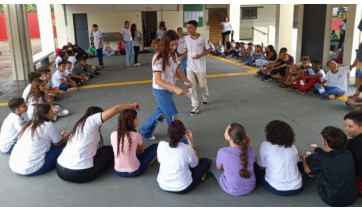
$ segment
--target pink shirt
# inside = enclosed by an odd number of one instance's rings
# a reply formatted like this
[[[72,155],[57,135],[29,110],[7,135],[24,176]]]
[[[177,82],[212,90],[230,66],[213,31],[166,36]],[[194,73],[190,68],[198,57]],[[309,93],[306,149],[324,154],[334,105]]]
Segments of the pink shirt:
[[[115,162],[114,169],[119,172],[132,172],[136,171],[139,167],[140,163],[136,155],[136,152],[137,146],[142,144],[143,143],[142,138],[140,134],[136,132],[130,132],[130,136],[132,141],[130,151],[129,148],[129,144],[127,136],[125,136],[123,147],[123,152],[121,151],[121,147],[122,145],[120,140],[119,153],[119,157],[117,154],[117,135],[118,135],[117,131],[113,131],[111,135],[111,142],[113,149],[115,160]]]

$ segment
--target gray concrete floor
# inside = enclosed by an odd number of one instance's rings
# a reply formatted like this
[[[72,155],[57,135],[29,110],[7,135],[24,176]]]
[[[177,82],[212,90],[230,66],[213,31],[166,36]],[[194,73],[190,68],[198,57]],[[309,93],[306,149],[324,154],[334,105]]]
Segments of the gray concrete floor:
[[[200,157],[216,157],[217,150],[228,145],[224,138],[224,131],[227,125],[232,122],[239,122],[246,128],[247,132],[252,138],[252,146],[257,154],[261,142],[265,139],[264,128],[269,121],[276,119],[284,120],[292,126],[296,134],[296,145],[299,151],[303,153],[307,151],[307,147],[312,143],[320,144],[320,132],[326,125],[333,125],[344,129],[343,116],[351,110],[340,100],[329,101],[320,99],[318,95],[312,94],[299,95],[286,89],[280,88],[274,81],[264,82],[254,75],[229,76],[208,78],[210,94],[210,105],[201,108],[201,112],[195,117],[190,117],[189,113],[191,109],[190,99],[183,96],[173,96],[186,128],[193,131],[195,143]],[[194,191],[185,195],[170,194],[160,189],[156,180],[159,166],[157,162],[142,175],[133,179],[120,178],[113,173],[112,168],[95,180],[84,184],[76,184],[65,182],[58,178],[55,170],[36,177],[25,177],[12,173],[8,165],[9,156],[0,154],[0,180],[2,189],[0,191],[0,206],[241,206],[282,206],[299,207],[308,206],[315,207],[327,205],[321,201],[317,194],[314,179],[305,178],[302,192],[296,196],[280,197],[267,192],[260,184],[251,194],[240,197],[234,197],[224,193],[213,176],[209,175]],[[70,109],[70,115],[57,120],[56,124],[60,130],[70,130],[74,124],[82,115],[88,106],[99,106],[106,109],[120,103],[126,103],[139,102],[141,106],[138,117],[140,125],[144,123],[156,108],[156,102],[152,94],[151,83],[82,89],[76,93],[66,94],[60,102],[62,108]],[[143,65],[132,70],[125,70],[125,56],[120,57],[104,58],[106,67],[99,76],[89,81],[88,85],[108,83],[147,80],[152,79],[151,60],[151,54],[141,54],[139,60]],[[223,62],[213,58],[207,58],[207,71],[208,75],[227,73],[246,72],[245,68]],[[7,82],[8,84],[0,97],[0,102],[7,102],[11,97],[20,96],[26,83],[19,83]],[[110,144],[109,134],[117,128],[115,117],[102,125],[102,132],[106,144]],[[155,135],[158,142],[166,137],[166,123],[156,127]],[[10,110],[3,105],[0,109],[0,125]],[[361,197],[352,206],[362,206]],[[94,59],[90,63],[96,64],[98,59]],[[355,89],[351,85],[350,94]],[[153,143],[145,141],[145,146]],[[176,83],[182,87],[182,83]]]

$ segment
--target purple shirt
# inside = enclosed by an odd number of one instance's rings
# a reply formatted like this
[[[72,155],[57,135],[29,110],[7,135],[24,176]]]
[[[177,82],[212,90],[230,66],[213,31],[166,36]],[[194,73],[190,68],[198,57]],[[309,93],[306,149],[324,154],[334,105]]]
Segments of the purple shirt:
[[[253,165],[256,160],[255,154],[253,149],[250,145],[248,148],[248,165],[247,170],[252,174],[250,178],[243,178],[238,174],[243,167],[240,159],[241,149],[238,147],[228,147],[222,148],[218,151],[216,161],[217,165],[223,167],[224,172],[221,175],[219,179],[219,183],[221,187],[226,193],[237,196],[242,195],[248,194],[254,189],[256,185],[256,180]]]

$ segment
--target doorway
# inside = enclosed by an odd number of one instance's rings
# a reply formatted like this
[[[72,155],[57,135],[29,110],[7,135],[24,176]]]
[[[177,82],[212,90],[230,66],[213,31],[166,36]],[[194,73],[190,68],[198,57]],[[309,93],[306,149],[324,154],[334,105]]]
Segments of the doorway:
[[[157,13],[156,11],[152,11],[150,12],[142,12],[142,21],[143,39],[144,45],[145,47],[149,47],[151,45],[152,39],[155,39],[156,34],[158,26],[157,25]]]
[[[73,19],[75,36],[75,40],[79,47],[85,50],[87,50],[89,47],[89,32],[88,27],[87,14],[73,14]]]
[[[332,7],[332,14],[329,20],[331,24],[330,27],[331,25],[329,32],[330,36],[329,43],[329,58],[328,60],[334,59],[337,63],[342,64],[343,64],[343,59],[345,36],[346,27],[347,23],[347,19],[348,7],[346,6],[334,6],[336,7]]]
[[[224,21],[224,20],[227,15],[227,9],[225,8],[210,8],[209,11],[209,18],[208,22],[209,26],[209,39],[212,43],[216,44],[218,40],[222,40],[222,34],[221,36],[222,28],[220,24]],[[229,37],[230,36],[226,36],[226,41],[228,41]]]

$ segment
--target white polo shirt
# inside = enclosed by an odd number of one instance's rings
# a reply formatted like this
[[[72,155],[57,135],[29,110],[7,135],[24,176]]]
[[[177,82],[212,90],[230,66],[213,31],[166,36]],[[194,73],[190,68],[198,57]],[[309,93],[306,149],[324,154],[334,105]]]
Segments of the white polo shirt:
[[[26,102],[26,99],[30,92],[31,88],[31,84],[28,84],[24,90],[22,96],[22,97]]]
[[[29,120],[32,119],[35,108],[35,105],[41,104],[45,102],[43,101],[42,97],[37,98],[39,99],[32,98],[34,97],[29,97],[28,101],[26,101],[26,102],[28,106],[28,107],[27,113]]]
[[[166,31],[164,30],[158,29],[156,32],[157,36],[158,34],[158,39],[161,39]]]
[[[348,86],[347,79],[347,75],[351,70],[350,71],[350,66],[347,66],[339,68],[336,74],[334,74],[331,70],[327,72],[325,77],[324,80],[328,81],[330,86],[337,87],[343,89],[346,93]]]
[[[185,41],[184,37],[180,38],[179,38],[178,42],[177,53],[182,54],[185,52]]]
[[[322,83],[324,80],[325,75],[326,77],[325,71],[322,69],[320,69],[316,74],[312,68],[309,68],[308,70],[308,74],[311,76],[315,75],[319,75],[320,76],[319,79]]]
[[[6,118],[3,123],[1,128],[0,137],[0,151],[4,153],[8,152],[9,151],[11,147],[17,139],[18,133],[21,131],[22,127],[25,123],[25,122],[24,118],[20,115],[20,116],[15,113],[11,112]]]
[[[33,173],[37,171],[44,165],[46,153],[50,150],[52,144],[60,142],[62,139],[61,133],[57,128],[52,122],[45,122],[36,129],[36,134],[35,132],[32,138],[31,133],[31,127],[32,125],[28,127],[20,138],[12,151],[9,162],[9,166],[13,172],[24,175]]]
[[[63,80],[67,81],[68,80],[64,77],[66,77],[65,72],[60,72],[58,69],[52,76],[52,82],[55,87],[59,87],[62,82],[59,80],[63,78]]]
[[[163,70],[162,67],[163,64],[162,59],[159,59],[159,60],[155,62],[155,60],[158,54],[155,54],[152,60],[153,81],[153,88],[156,89],[164,90],[166,89],[160,86],[155,83],[155,72],[162,72],[161,78],[168,83],[172,85],[175,85],[177,74],[176,76],[177,66],[177,62],[175,62],[173,61],[172,57],[169,57],[169,60],[170,66],[166,66],[166,70]],[[177,61],[177,55],[176,57],[176,61]]]
[[[187,62],[187,70],[191,70],[196,73],[206,73],[206,58],[207,57],[203,56],[197,59],[192,59],[192,57],[196,54],[202,54],[205,50],[209,50],[211,48],[210,47],[207,40],[204,36],[200,34],[198,38],[194,39],[189,35],[185,36],[184,35],[185,41],[185,43],[184,48],[188,50],[187,57],[188,55]]]
[[[129,42],[127,41],[132,41],[132,37],[131,33],[130,28],[126,29],[127,28],[123,28],[120,30],[120,34],[123,36],[123,40]]]
[[[101,42],[102,43],[99,43],[99,39],[104,37],[102,37],[102,35],[101,31],[97,30],[99,31],[93,32],[93,39],[95,40],[93,40],[95,48],[98,49],[103,49],[103,38]]]

